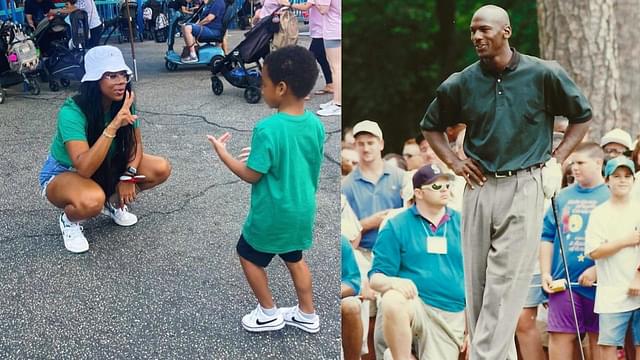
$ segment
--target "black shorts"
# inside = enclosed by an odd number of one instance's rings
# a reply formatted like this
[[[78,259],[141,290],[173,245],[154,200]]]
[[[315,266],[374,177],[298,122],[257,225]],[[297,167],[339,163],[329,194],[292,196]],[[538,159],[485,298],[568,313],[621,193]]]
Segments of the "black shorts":
[[[256,265],[263,268],[269,265],[274,256],[279,255],[285,262],[292,263],[299,262],[302,258],[302,250],[298,250],[281,254],[274,254],[261,252],[255,249],[249,244],[246,241],[242,235],[241,236],[236,247],[238,255]]]

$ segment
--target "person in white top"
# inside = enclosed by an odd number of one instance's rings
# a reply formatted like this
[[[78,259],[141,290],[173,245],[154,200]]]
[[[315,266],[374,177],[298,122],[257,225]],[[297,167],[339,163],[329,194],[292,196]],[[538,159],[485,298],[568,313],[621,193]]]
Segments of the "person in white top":
[[[66,6],[65,8],[58,11],[58,14],[69,14],[76,10],[82,10],[87,13],[88,21],[88,25],[90,30],[88,39],[86,43],[86,50],[88,50],[99,45],[99,41],[103,30],[103,25],[95,3],[93,0],[73,0],[67,1],[70,5]]]
[[[605,177],[611,192],[611,198],[593,210],[586,231],[585,255],[595,260],[598,277],[594,311],[599,314],[599,322],[600,332],[598,341],[603,359],[616,359],[616,348],[623,345],[627,326],[631,327],[636,353],[640,352],[640,272],[637,268],[640,263],[640,204],[631,200],[631,191],[634,181],[634,163],[623,155],[608,161],[605,170]]]

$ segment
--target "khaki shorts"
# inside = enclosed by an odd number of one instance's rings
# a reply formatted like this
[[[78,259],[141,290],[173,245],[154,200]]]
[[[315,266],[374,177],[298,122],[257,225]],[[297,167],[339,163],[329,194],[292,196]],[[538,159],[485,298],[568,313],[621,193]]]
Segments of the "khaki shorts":
[[[413,337],[412,343],[419,360],[439,360],[458,359],[460,348],[464,340],[465,320],[464,311],[456,312],[449,312],[427,305],[418,297],[408,301],[409,312],[412,319],[411,326]],[[384,301],[382,301],[376,322],[376,331],[382,332],[384,307]],[[376,343],[376,350],[379,355],[387,345]],[[377,341],[383,340],[383,336],[376,336]]]

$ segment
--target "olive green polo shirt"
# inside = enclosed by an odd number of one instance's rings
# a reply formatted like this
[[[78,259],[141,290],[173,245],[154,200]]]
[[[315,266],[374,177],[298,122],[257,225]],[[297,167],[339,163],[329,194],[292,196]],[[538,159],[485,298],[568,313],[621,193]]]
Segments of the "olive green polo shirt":
[[[444,131],[446,127],[461,123],[467,124],[464,148],[466,155],[479,162],[486,171],[491,172],[523,169],[547,161],[551,156],[554,116],[564,116],[572,123],[581,123],[591,120],[592,112],[589,102],[563,68],[556,61],[548,61],[518,53],[513,49],[513,56],[502,74],[493,72],[479,61],[452,75],[440,85],[420,124],[422,129],[428,131]]]

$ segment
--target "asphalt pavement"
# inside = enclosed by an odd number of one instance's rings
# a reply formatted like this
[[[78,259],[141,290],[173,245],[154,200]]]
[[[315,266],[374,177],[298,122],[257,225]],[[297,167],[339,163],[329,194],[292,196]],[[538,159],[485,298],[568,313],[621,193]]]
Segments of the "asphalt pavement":
[[[222,96],[212,94],[209,70],[203,67],[182,68],[170,73],[163,64],[166,45],[149,41],[135,43],[139,81],[134,83],[145,152],[168,157],[174,169],[169,180],[159,187],[141,194],[131,211],[139,216],[139,223],[130,228],[119,227],[104,215],[83,223],[90,251],[79,255],[65,251],[57,220],[61,212],[39,196],[37,177],[52,139],[59,107],[78,87],[77,83],[60,92],[50,92],[45,83],[39,96],[22,93],[20,87],[10,88],[5,104],[0,104],[0,343],[0,359],[338,359],[340,354],[339,285],[339,171],[340,117],[322,118],[327,134],[317,201],[318,205],[313,248],[304,254],[312,271],[316,307],[321,319],[321,331],[313,336],[293,327],[266,334],[252,334],[243,330],[239,319],[257,305],[243,275],[234,249],[249,206],[250,186],[237,178],[215,156],[205,134],[232,133],[229,149],[236,154],[251,141],[251,130],[258,120],[274,112],[262,103],[252,105],[245,102],[242,90],[226,84]],[[267,270],[277,305],[294,306],[297,299],[286,267],[277,258]],[[314,96],[307,104],[313,111],[330,97]],[[127,43],[117,45],[131,66],[130,47]],[[239,43],[243,32],[231,31],[230,45]],[[308,46],[310,38],[302,36],[299,45]],[[315,89],[325,86],[320,76]]]

